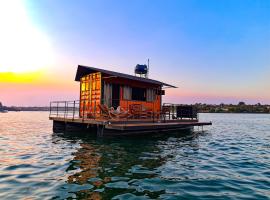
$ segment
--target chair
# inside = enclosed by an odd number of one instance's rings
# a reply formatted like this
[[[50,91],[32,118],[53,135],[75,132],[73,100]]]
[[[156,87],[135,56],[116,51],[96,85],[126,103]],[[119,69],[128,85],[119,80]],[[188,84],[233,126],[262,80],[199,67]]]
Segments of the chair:
[[[111,112],[110,112],[109,108],[105,105],[103,105],[99,104],[98,106],[101,112],[100,113],[101,117],[109,119],[116,118],[116,115]]]
[[[132,114],[122,108],[123,107],[118,106],[116,110],[113,109],[115,108],[111,108],[110,113],[111,113],[117,117],[115,118],[131,118]]]
[[[147,119],[145,118],[151,118],[153,114],[152,110],[148,108],[141,104],[131,104],[130,107],[130,111],[133,117],[137,119],[143,118]]]
[[[142,111],[143,115],[147,117],[148,118],[153,118],[154,117],[154,113],[152,109],[148,107],[147,107],[142,104],[141,107],[142,105]]]
[[[133,118],[137,119],[141,117],[141,104],[132,104],[128,106],[130,107],[130,113],[132,114]]]

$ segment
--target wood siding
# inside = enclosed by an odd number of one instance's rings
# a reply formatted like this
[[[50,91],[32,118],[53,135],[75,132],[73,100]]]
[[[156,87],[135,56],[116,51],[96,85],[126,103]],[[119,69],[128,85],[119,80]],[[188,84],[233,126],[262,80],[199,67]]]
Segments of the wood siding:
[[[138,87],[149,89],[148,88],[159,90],[161,89],[161,86],[148,83],[141,82],[115,77],[110,77],[100,73],[101,72],[92,73],[82,77],[80,81],[80,116],[84,115],[86,116],[89,112],[94,113],[97,117],[100,112],[97,105],[101,104],[103,96],[102,91],[103,93],[102,82],[113,84],[120,84],[120,106],[124,108],[125,110],[129,110],[131,104],[139,104],[143,105],[147,109],[149,109],[155,112],[159,112],[161,109],[161,102],[162,100],[161,95],[157,95],[154,101],[150,102],[146,101],[142,101],[128,100],[123,99],[123,86]]]
[[[80,113],[81,115],[86,114],[87,114],[87,112],[99,112],[98,107],[96,107],[100,104],[101,100],[101,90],[102,92],[101,83],[101,73],[99,72],[97,73],[93,73],[85,76],[81,78],[80,83]],[[85,112],[86,111],[86,113],[83,113],[83,107],[85,108],[84,111]]]
[[[143,101],[127,100],[123,99],[123,86],[137,87],[146,88],[146,89],[150,88],[154,89],[161,90],[161,86],[159,85],[150,84],[136,81],[132,80],[129,80],[121,78],[110,78],[105,76],[105,79],[102,79],[108,83],[120,84],[120,106],[124,108],[126,110],[128,110],[131,104],[140,104],[149,109],[150,109],[155,112],[159,112],[161,110],[161,106],[162,96],[160,95],[156,95],[156,99],[155,100],[151,102]]]

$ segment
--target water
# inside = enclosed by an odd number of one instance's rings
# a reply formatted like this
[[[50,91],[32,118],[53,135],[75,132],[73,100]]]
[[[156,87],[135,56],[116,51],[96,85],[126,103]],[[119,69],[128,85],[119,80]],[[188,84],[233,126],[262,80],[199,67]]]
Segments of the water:
[[[208,128],[203,132],[196,132],[192,134],[185,134],[181,136],[173,134],[165,137],[132,138],[110,139],[96,139],[84,137],[77,137],[56,135],[51,132],[52,124],[48,119],[48,113],[28,112],[12,112],[0,114],[0,199],[131,199],[269,199],[270,195],[270,115],[240,114],[200,114],[200,120],[213,121],[213,126]]]

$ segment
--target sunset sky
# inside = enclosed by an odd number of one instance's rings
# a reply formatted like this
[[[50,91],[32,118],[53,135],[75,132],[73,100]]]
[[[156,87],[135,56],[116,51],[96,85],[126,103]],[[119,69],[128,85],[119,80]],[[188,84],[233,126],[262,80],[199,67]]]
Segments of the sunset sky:
[[[236,103],[243,101],[250,103],[265,103],[270,104],[270,0],[191,0],[137,0],[131,1],[75,0],[0,0],[0,100],[4,105],[27,106],[47,106],[51,100],[79,100],[79,83],[74,81],[76,70],[78,64],[98,67],[110,70],[133,74],[135,64],[145,64],[150,57],[150,78],[157,79],[179,87],[175,89],[168,89],[163,102],[193,103],[197,102],[206,103]]]

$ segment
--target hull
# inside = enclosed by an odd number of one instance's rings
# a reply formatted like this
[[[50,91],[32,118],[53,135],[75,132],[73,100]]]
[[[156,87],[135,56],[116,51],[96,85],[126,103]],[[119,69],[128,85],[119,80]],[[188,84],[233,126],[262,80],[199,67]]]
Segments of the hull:
[[[184,131],[184,132],[193,130],[193,126],[189,125],[182,125],[174,126],[176,125],[170,126],[166,125],[166,127],[163,126],[159,127],[146,127],[140,126],[139,129],[116,129],[112,127],[108,127],[100,125],[90,124],[85,124],[70,122],[57,121],[53,121],[53,132],[56,133],[72,134],[81,135],[86,135],[102,137],[107,136],[140,136],[155,134],[161,134],[171,132],[180,132]]]

